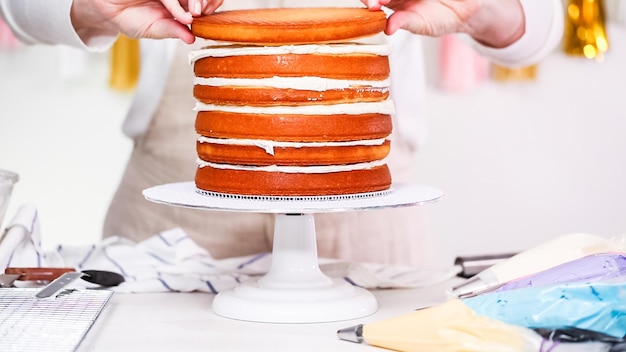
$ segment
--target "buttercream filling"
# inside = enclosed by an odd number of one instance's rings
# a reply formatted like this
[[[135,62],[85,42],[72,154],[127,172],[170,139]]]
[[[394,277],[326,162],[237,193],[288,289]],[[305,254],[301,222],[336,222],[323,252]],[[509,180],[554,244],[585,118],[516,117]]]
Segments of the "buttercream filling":
[[[225,78],[215,77],[209,78],[195,77],[193,85],[215,86],[262,87],[269,87],[283,89],[292,89],[303,90],[322,91],[364,87],[378,88],[382,90],[388,90],[390,83],[389,79],[374,81],[376,80],[341,80],[316,77],[280,77],[276,76],[271,78],[254,79],[244,78]]]
[[[197,140],[201,143],[208,143],[228,145],[255,146],[264,149],[267,154],[274,155],[274,148],[279,147],[298,148],[321,147],[340,147],[364,145],[367,146],[376,146],[384,144],[386,140],[385,138],[378,139],[335,142],[289,142],[255,139],[238,139],[216,138],[212,138],[199,135]]]
[[[388,56],[391,52],[390,46],[386,44],[368,44],[348,43],[346,44],[313,44],[295,45],[273,46],[242,46],[238,45],[224,46],[211,46],[196,50],[191,51],[188,55],[189,62],[192,64],[198,60],[207,57],[224,57],[235,56],[258,55],[313,54],[332,54],[336,55],[347,54],[369,54],[381,56]]]
[[[360,170],[365,170],[385,165],[386,163],[385,159],[365,163],[361,163],[340,165],[306,166],[279,166],[275,165],[263,166],[238,165],[214,163],[205,161],[198,158],[196,161],[199,168],[210,166],[214,168],[231,170],[252,171],[278,172],[285,173],[293,173],[314,174],[325,173],[342,172]]]
[[[234,113],[240,113],[265,114],[274,115],[278,114],[289,115],[328,115],[345,114],[350,115],[373,114],[382,114],[391,115],[395,113],[394,103],[390,98],[385,100],[374,102],[363,102],[343,104],[321,105],[278,106],[256,107],[258,106],[245,106],[223,105],[207,104],[200,102],[196,102],[194,109],[196,111],[218,111]]]

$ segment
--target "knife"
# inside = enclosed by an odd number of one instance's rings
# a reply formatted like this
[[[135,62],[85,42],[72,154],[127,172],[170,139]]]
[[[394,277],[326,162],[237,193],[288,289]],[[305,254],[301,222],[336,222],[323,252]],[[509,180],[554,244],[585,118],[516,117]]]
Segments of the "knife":
[[[54,267],[9,267],[5,269],[5,274],[11,274],[18,275],[18,279],[17,277],[16,280],[25,281],[51,281],[59,277],[63,274],[67,272],[72,272],[77,271],[73,268],[67,267],[60,267],[62,268]]]
[[[77,272],[74,268],[67,267],[63,268],[40,267],[10,267],[5,269],[5,274],[0,276],[0,287],[11,287],[15,280],[26,281],[45,281],[49,282],[54,280],[66,273],[71,272]],[[123,276],[114,272],[99,270],[83,270],[81,278],[86,281],[92,283],[107,287],[117,286],[126,280]],[[6,276],[3,282],[1,281],[3,276]]]
[[[0,288],[7,288],[14,287],[14,282],[18,280],[21,281],[44,281],[49,282],[64,274],[62,273],[76,271],[72,268],[40,268],[36,267],[30,268],[21,268],[9,267],[5,269],[5,273],[0,275]]]

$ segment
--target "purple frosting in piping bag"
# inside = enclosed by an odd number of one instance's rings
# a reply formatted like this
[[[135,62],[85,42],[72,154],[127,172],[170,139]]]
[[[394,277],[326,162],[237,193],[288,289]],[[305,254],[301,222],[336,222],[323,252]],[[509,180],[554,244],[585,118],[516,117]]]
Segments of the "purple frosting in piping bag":
[[[522,288],[546,286],[556,284],[583,282],[596,282],[602,280],[624,276],[626,275],[626,253],[612,252],[594,254],[571,261],[537,273],[507,282],[493,291],[498,292]]]

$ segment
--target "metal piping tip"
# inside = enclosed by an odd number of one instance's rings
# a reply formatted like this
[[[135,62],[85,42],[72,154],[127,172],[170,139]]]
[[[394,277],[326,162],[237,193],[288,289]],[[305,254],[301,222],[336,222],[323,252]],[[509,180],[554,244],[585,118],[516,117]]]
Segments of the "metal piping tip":
[[[489,283],[486,282],[479,277],[475,276],[457,286],[453,288],[451,292],[453,296],[460,299],[465,298],[473,297],[478,295],[484,293],[494,290],[501,286],[501,284]]]
[[[339,339],[356,343],[361,343],[364,341],[363,336],[363,324],[341,329],[337,331],[337,336],[338,334]]]

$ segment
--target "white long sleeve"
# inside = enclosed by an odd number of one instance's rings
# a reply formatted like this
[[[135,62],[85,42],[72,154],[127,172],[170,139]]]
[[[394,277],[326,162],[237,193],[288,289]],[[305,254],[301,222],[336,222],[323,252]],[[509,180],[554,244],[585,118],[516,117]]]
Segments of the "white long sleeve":
[[[103,32],[90,38],[87,43],[83,42],[74,29],[71,22],[70,11],[72,0],[0,0],[0,14],[18,39],[27,44],[66,45],[94,52],[109,50],[118,33]]]
[[[492,48],[481,45],[472,40],[473,45],[478,52],[499,64],[510,67],[522,67],[534,64],[546,57],[549,53],[553,51],[562,39],[564,23],[564,10],[562,0],[519,0],[522,6],[524,11],[526,23],[526,29],[523,35],[519,40],[507,47],[499,49]]]

